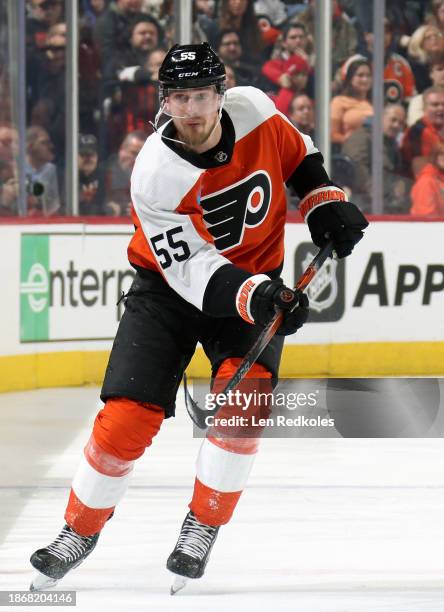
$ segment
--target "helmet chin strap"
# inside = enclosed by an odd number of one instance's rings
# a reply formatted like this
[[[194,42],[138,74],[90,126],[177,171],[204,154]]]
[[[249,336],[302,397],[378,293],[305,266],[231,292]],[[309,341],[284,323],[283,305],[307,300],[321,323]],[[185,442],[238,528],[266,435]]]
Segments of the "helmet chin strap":
[[[162,115],[165,111],[164,112],[165,105],[165,101],[163,101],[155,117],[155,122],[149,121],[155,132],[159,134],[161,137],[173,142],[177,143],[183,146],[188,147],[192,146],[190,144],[180,140],[169,137],[164,135],[159,132],[158,124]],[[213,134],[218,125],[221,123],[222,111],[224,105],[226,93],[224,91],[222,98],[220,106],[218,113],[218,118],[213,127],[207,139],[208,140]],[[170,123],[174,117],[173,117],[166,123]]]

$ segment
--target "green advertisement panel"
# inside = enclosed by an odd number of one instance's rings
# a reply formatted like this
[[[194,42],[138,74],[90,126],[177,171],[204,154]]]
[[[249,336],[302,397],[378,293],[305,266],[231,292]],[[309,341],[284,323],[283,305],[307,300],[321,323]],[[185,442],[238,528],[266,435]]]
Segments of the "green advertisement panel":
[[[24,342],[49,340],[49,235],[29,234],[21,236],[20,297],[20,341]]]

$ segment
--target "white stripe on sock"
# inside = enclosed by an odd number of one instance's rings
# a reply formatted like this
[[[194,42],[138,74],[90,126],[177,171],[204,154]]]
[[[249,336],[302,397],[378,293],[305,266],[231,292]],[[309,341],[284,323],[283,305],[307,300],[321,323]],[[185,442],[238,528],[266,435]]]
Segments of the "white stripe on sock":
[[[125,494],[132,471],[125,475],[117,477],[109,476],[99,473],[89,464],[83,455],[72,483],[72,487],[76,495],[81,502],[90,508],[100,509],[114,507],[122,498]]]
[[[196,471],[197,477],[202,484],[221,492],[233,492],[243,490],[247,482],[249,474],[255,458],[255,454],[240,454],[228,451],[213,444],[206,438],[201,446],[197,460]]]

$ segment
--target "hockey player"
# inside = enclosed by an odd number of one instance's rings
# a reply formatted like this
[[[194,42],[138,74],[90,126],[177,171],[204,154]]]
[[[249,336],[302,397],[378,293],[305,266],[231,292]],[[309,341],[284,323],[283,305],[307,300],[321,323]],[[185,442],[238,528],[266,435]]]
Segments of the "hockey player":
[[[137,158],[130,182],[135,230],[128,249],[129,260],[138,273],[126,298],[126,307],[113,346],[101,394],[105,407],[99,412],[72,485],[65,515],[66,524],[54,542],[32,554],[31,563],[40,572],[30,588],[48,588],[82,562],[95,547],[99,534],[125,492],[135,460],[150,446],[164,419],[174,415],[176,391],[199,340],[211,363],[215,388],[232,374],[263,328],[279,308],[284,312],[282,325],[246,378],[266,390],[277,377],[284,336],[295,333],[308,318],[307,297],[284,286],[280,276],[284,255],[283,243],[286,212],[285,183],[292,185],[301,199],[300,209],[316,245],[322,246],[330,236],[338,257],[349,256],[368,223],[340,188],[332,184],[322,164],[323,160],[310,138],[293,127],[263,92],[251,87],[238,87],[225,92],[225,69],[207,42],[199,45],[175,45],[168,53],[159,71],[161,113],[170,119],[148,138]],[[220,438],[213,434],[205,437],[199,453],[193,495],[176,545],[167,562],[168,569],[183,579],[201,577],[220,527],[229,521],[245,485],[257,450],[257,439]]]

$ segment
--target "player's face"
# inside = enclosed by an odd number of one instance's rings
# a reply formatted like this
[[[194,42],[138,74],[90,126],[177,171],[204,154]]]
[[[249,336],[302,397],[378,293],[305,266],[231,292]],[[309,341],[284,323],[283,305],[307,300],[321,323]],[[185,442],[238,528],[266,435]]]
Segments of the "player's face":
[[[216,91],[214,86],[185,90],[176,90],[170,91],[166,101],[165,112],[172,117],[181,140],[187,144],[194,146],[199,146],[205,143],[212,133],[218,119],[221,97]]]

